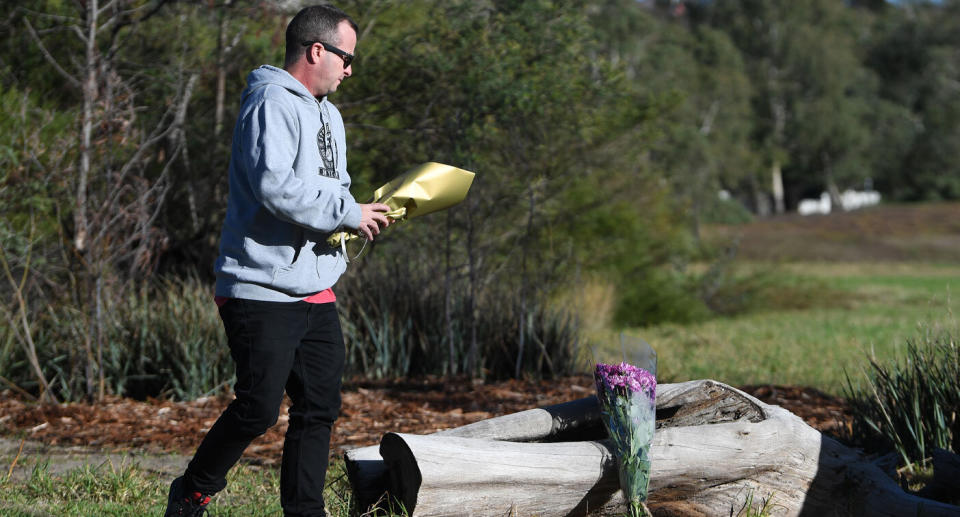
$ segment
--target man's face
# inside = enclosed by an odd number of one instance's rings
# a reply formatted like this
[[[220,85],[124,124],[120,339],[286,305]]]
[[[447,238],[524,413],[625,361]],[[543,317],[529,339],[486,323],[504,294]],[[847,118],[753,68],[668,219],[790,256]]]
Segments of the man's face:
[[[313,93],[317,97],[322,97],[333,93],[344,79],[352,74],[352,65],[345,68],[343,58],[334,52],[324,50],[320,56],[317,64]],[[347,21],[342,21],[337,27],[338,37],[337,42],[329,42],[338,48],[350,54],[354,54],[357,40],[356,34]]]

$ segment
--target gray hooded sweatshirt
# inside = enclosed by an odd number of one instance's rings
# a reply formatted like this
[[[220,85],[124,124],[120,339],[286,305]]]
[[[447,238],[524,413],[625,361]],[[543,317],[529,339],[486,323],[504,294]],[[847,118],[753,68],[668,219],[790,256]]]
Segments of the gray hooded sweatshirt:
[[[220,253],[215,265],[217,296],[272,301],[296,301],[331,287],[345,270],[346,262],[339,248],[333,248],[325,242],[331,233],[344,229],[356,229],[360,223],[360,207],[349,192],[350,178],[346,169],[346,146],[343,122],[339,112],[325,97],[321,100],[314,98],[303,84],[282,69],[264,65],[249,74],[234,132],[229,170],[229,193],[227,210],[220,241]]]

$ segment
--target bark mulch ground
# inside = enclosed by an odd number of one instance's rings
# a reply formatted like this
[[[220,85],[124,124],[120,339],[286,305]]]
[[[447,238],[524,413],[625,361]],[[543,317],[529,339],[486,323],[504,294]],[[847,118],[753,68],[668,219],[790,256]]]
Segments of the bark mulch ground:
[[[518,411],[582,398],[595,392],[591,376],[579,376],[545,381],[523,381],[513,380],[493,382],[440,379],[347,382],[344,387],[342,412],[333,432],[331,449],[338,453],[349,448],[377,444],[384,432],[428,433]],[[27,401],[8,390],[0,393],[0,434],[17,436],[51,445],[76,445],[113,450],[133,450],[190,454],[231,398],[227,395],[184,402],[111,398],[100,404],[75,403],[55,405],[42,405]],[[829,434],[840,435],[849,428],[850,412],[844,400],[811,388],[767,385],[740,388],[765,402],[782,406],[798,415],[813,427]],[[286,424],[285,402],[278,424],[251,445],[244,455],[249,459],[269,465],[279,461]]]

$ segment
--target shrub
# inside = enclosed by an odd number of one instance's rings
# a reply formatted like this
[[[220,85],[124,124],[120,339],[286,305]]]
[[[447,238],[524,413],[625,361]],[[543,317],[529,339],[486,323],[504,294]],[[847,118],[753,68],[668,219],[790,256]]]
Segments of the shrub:
[[[853,410],[852,434],[855,441],[868,450],[895,449],[907,465],[929,457],[934,447],[960,451],[960,351],[954,338],[949,332],[933,333],[929,330],[920,337],[907,342],[906,357],[902,362],[882,364],[872,357],[866,376],[866,387],[855,387],[848,374],[846,393]]]
[[[165,396],[181,399],[192,399],[216,390],[230,381],[233,371],[217,311],[212,299],[212,287],[192,278],[160,281],[117,298],[107,297],[103,310],[102,376],[106,393],[139,398]],[[80,344],[86,337],[95,335],[88,318],[74,306],[62,302],[50,304],[43,313],[33,315],[34,338],[40,363],[58,398],[69,401],[83,398],[89,391],[84,383],[100,374],[89,376],[82,369],[88,362],[77,357],[85,352]],[[29,370],[22,350],[11,348],[8,337],[0,346],[5,355],[0,361],[0,374],[11,383],[30,391],[37,391],[37,383]],[[9,335],[9,329],[0,329],[0,337]]]
[[[545,293],[533,293],[524,301],[509,284],[489,288],[472,295],[469,287],[460,282],[445,288],[444,277],[417,260],[387,260],[387,254],[378,249],[379,260],[370,260],[355,269],[338,284],[337,291],[347,350],[347,371],[351,373],[374,378],[465,373],[485,377],[501,378],[525,375],[550,378],[582,370],[580,324],[576,316],[547,302]]]
[[[709,311],[697,294],[695,279],[692,275],[686,275],[676,271],[652,268],[638,273],[631,281],[622,283],[618,292],[619,300],[614,318],[616,323],[622,326],[647,325],[663,322],[687,323],[704,319],[709,315]]]
[[[579,320],[569,312],[555,308],[534,292],[523,304],[506,285],[473,299],[462,285],[450,290],[446,304],[442,278],[413,262],[369,262],[343,279],[337,290],[347,353],[346,372],[376,378],[455,373],[503,378],[518,375],[549,377],[569,374],[581,368]],[[191,399],[214,392],[232,381],[233,365],[213,300],[212,286],[190,277],[163,280],[111,300],[104,308],[103,379],[106,393],[137,398],[156,397]],[[99,375],[86,375],[77,354],[82,354],[81,339],[94,334],[83,314],[67,304],[52,305],[43,317],[35,319],[37,350],[45,373],[60,400],[79,400],[89,391],[86,381]],[[16,386],[35,393],[38,388],[8,327],[0,326],[0,376]]]
[[[112,331],[105,349],[104,365],[113,393],[138,398],[149,396],[171,396],[178,399],[193,399],[213,392],[231,382],[234,372],[221,322],[213,298],[213,287],[188,276],[184,279],[169,279],[158,283],[151,289],[144,289],[127,297],[115,307]]]
[[[732,225],[743,224],[753,221],[754,217],[752,213],[737,199],[729,197],[713,196],[709,196],[705,204],[701,215],[703,223]]]
[[[691,269],[684,271],[667,268],[653,268],[637,273],[633,279],[619,283],[617,293],[618,299],[615,322],[622,326],[645,326],[663,322],[686,323],[696,322],[719,316],[733,316],[756,311],[808,309],[812,307],[832,307],[841,306],[849,302],[850,295],[831,286],[822,279],[796,276],[773,268],[739,267],[729,258],[713,259],[704,272],[696,272]]]

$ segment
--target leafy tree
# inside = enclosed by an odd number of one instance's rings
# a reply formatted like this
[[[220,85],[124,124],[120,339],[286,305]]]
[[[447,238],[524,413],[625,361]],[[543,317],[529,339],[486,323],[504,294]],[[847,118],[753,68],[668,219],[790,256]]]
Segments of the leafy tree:
[[[790,2],[776,0],[752,0],[738,3],[721,2],[710,5],[704,17],[705,22],[727,33],[744,55],[754,87],[755,141],[763,150],[769,168],[776,211],[785,210],[784,197],[780,185],[785,184],[794,200],[814,184],[820,184],[836,196],[840,184],[850,185],[861,182],[866,173],[859,159],[868,137],[866,106],[871,95],[871,77],[860,64],[855,42],[858,24],[850,8],[830,1]],[[766,210],[766,191],[758,180],[755,184],[756,209],[762,213]]]
[[[635,52],[624,56],[625,66],[636,74],[635,88],[650,98],[661,99],[662,110],[656,113],[658,133],[648,136],[652,150],[652,166],[666,175],[688,218],[692,235],[699,241],[699,227],[704,215],[716,201],[719,189],[740,187],[756,167],[757,158],[749,139],[752,126],[750,103],[751,87],[740,52],[725,33],[706,26],[695,27],[694,31],[675,21],[655,22],[653,16],[647,15],[653,24],[660,23],[655,31],[641,32],[633,35]]]
[[[477,372],[475,354],[480,313],[507,296],[518,321],[512,342],[514,374],[518,374],[531,340],[528,321],[554,290],[569,283],[570,272],[599,261],[595,252],[613,240],[633,254],[648,248],[647,236],[631,233],[650,208],[637,201],[652,180],[650,171],[636,169],[645,147],[630,138],[649,129],[651,112],[618,66],[606,61],[593,35],[599,28],[575,2],[538,1],[534,2],[414,2],[377,4],[380,10],[352,9],[374,24],[359,44],[356,74],[337,100],[351,126],[351,169],[360,176],[382,181],[424,160],[443,161],[477,171],[477,179],[465,205],[411,228],[404,243],[384,243],[394,254],[385,260],[434,264],[433,271],[443,271],[441,290],[423,287],[426,292],[442,292],[449,371]],[[597,236],[587,222],[604,203],[621,209],[603,212],[625,230]],[[438,244],[445,252],[426,257],[404,249],[414,242]],[[464,321],[463,345],[454,331],[456,321]],[[467,293],[462,306],[454,302],[458,292]],[[462,362],[453,361],[462,347]]]
[[[170,165],[184,152],[183,140],[178,137],[196,78],[181,67],[138,70],[132,49],[141,25],[162,7],[162,2],[119,1],[101,4],[95,0],[81,4],[36,3],[16,11],[15,21],[24,28],[19,33],[31,43],[30,57],[16,59],[35,64],[41,55],[45,74],[35,76],[33,71],[23,74],[40,92],[63,90],[56,100],[76,116],[76,127],[63,141],[74,160],[53,177],[68,201],[58,208],[62,249],[67,262],[66,277],[60,278],[74,307],[79,307],[83,330],[78,333],[80,346],[66,349],[69,360],[67,379],[82,380],[86,397],[104,396],[103,347],[108,324],[103,314],[126,280],[153,266],[164,235],[155,222],[168,187]],[[161,87],[165,97],[152,97],[158,104],[152,114],[141,118],[140,94]]]
[[[958,15],[960,11],[960,3],[953,1],[942,4],[918,4],[899,9],[890,9],[878,20],[874,38],[866,58],[867,65],[880,77],[880,95],[887,105],[881,113],[882,139],[878,139],[876,149],[878,178],[877,186],[893,198],[902,200],[953,199],[960,197],[960,169],[955,160],[960,133],[960,99],[957,95],[957,86],[960,76],[956,58],[960,43]]]
[[[158,13],[152,23],[143,27],[137,37],[141,54],[168,61],[155,65],[168,67],[181,66],[197,75],[196,85],[182,131],[178,135],[182,141],[183,155],[171,168],[170,188],[160,216],[168,237],[168,244],[156,268],[162,273],[199,275],[212,280],[212,265],[218,251],[218,239],[226,204],[228,183],[227,176],[232,130],[247,74],[254,68],[264,63],[282,67],[284,30],[288,15],[269,2],[244,0],[223,0],[215,3],[172,3]],[[172,32],[180,35],[172,46],[169,36]]]
[[[42,290],[55,280],[51,274],[58,272],[52,265],[58,261],[58,219],[61,215],[57,201],[65,194],[63,182],[57,178],[59,171],[74,157],[63,136],[71,121],[70,113],[60,113],[40,103],[35,95],[7,86],[0,94],[0,108],[8,115],[0,121],[0,234],[0,291],[9,294],[0,308],[0,341],[0,365],[12,368],[18,363],[25,362],[31,378],[44,400],[57,400],[50,388],[50,380],[42,365],[42,350],[38,350],[37,339],[40,323],[38,316],[43,314],[47,304]]]

